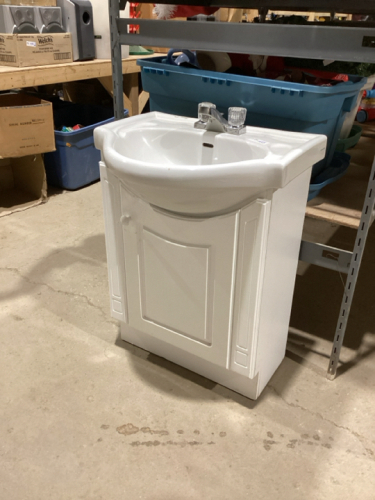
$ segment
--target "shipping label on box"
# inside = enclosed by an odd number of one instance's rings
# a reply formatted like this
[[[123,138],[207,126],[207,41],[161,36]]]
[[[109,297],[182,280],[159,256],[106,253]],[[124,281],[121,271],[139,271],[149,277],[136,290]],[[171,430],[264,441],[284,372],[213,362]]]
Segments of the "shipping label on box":
[[[0,65],[18,66],[17,61],[17,48],[15,42],[15,35],[4,34],[0,34]]]
[[[5,94],[0,96],[0,158],[22,157],[22,156],[47,152],[55,150],[55,137],[54,133],[52,103],[37,98],[21,94]]]
[[[56,33],[54,34],[32,34],[14,35],[0,34],[0,65],[23,67],[47,65],[62,63],[72,62],[72,46],[70,33]]]

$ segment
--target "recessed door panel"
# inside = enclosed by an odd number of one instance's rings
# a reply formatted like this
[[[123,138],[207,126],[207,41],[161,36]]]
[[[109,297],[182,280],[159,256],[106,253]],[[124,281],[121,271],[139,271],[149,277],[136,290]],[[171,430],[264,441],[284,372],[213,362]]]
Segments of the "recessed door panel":
[[[128,292],[129,325],[165,342],[180,348],[218,365],[227,367],[229,360],[229,344],[233,303],[234,274],[237,240],[238,213],[204,220],[190,220],[172,217],[153,209],[149,205],[134,197],[123,186],[121,190],[122,222]]]
[[[196,246],[172,240],[157,234],[143,226],[138,248],[139,258],[139,270],[142,318],[157,325],[183,336],[194,339],[207,345],[212,345],[212,320],[213,284],[210,278],[210,246]]]

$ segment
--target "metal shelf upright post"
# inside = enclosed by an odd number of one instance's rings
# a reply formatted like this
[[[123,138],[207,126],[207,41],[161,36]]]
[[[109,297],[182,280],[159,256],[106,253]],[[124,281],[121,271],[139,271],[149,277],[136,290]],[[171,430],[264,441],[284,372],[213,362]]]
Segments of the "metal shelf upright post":
[[[125,10],[126,0],[109,0],[109,10],[110,32],[111,54],[112,67],[113,89],[114,116],[116,120],[123,118],[124,101],[123,98],[123,87],[122,64],[121,51],[120,34],[117,25],[117,21],[120,17],[120,10]]]

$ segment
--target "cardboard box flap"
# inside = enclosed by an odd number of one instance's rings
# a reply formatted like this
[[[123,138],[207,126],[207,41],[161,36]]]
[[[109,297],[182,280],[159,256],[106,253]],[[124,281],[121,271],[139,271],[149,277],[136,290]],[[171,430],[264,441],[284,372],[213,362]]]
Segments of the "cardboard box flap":
[[[47,189],[46,178],[43,159],[40,155],[31,155],[26,157],[10,159],[0,160],[0,217],[17,211],[21,211],[44,202],[47,200]]]
[[[0,101],[0,107],[2,108],[30,106],[34,106],[41,105],[49,106],[51,104],[47,101],[45,101],[40,98],[33,96],[25,94],[19,93],[11,93],[7,94],[2,94]]]

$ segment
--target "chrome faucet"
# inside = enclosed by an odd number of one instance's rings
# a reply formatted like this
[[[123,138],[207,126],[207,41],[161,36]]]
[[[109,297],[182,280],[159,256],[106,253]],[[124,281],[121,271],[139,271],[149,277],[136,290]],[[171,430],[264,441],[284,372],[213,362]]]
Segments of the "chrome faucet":
[[[236,107],[232,107],[228,109],[228,122],[217,109],[215,104],[207,102],[203,102],[198,105],[198,115],[199,121],[195,122],[194,127],[200,129],[204,129],[208,131],[219,132],[226,132],[231,134],[238,135],[245,133],[246,129],[244,125],[247,111],[246,108]]]

